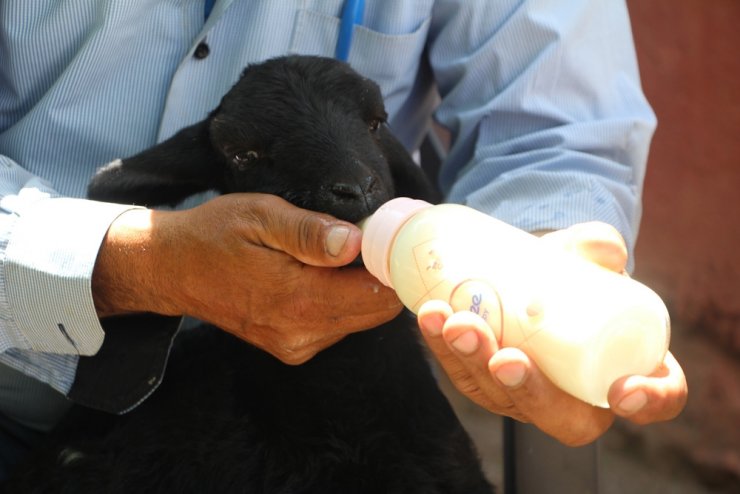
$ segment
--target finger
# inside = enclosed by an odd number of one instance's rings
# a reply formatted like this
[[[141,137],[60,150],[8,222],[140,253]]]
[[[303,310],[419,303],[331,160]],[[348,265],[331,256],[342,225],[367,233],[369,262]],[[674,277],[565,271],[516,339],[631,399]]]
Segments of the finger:
[[[510,416],[517,416],[512,409],[512,402],[501,389],[497,389],[497,385],[487,373],[487,362],[491,355],[497,348],[496,341],[490,336],[491,332],[482,319],[474,317],[471,313],[466,316],[454,315],[449,305],[441,301],[426,302],[419,311],[418,320],[421,332],[429,348],[453,384],[460,392],[471,400],[489,411]],[[454,341],[457,348],[450,343]],[[472,336],[465,333],[473,333]],[[449,344],[446,338],[450,338]],[[475,348],[471,351],[471,345]]]
[[[306,284],[303,312],[313,314],[324,319],[327,324],[340,328],[345,332],[361,330],[386,322],[400,313],[403,307],[394,290],[385,286],[363,268],[351,267],[336,269],[318,268],[306,265],[302,270],[302,278]]]
[[[493,332],[484,320],[471,312],[461,311],[451,315],[446,321],[443,328],[443,338],[450,349],[460,357],[463,363],[473,375],[482,379],[488,379],[487,364],[492,355],[499,349]]]
[[[403,307],[394,291],[384,286],[362,267],[323,268],[308,266],[297,261],[284,262],[290,256],[281,252],[268,250],[260,257],[266,267],[254,276],[259,276],[258,290],[242,293],[242,302],[236,306],[227,305],[223,311],[230,319],[226,324],[222,319],[219,325],[250,342],[259,337],[253,333],[261,328],[271,328],[262,338],[265,342],[270,341],[293,350],[315,344],[328,337],[340,338],[350,333],[375,327],[397,316]],[[236,292],[230,299],[239,299],[240,294]]]
[[[404,309],[394,291],[384,286],[364,269],[359,267],[343,268],[323,268],[302,265],[285,267],[286,275],[282,278],[283,284],[270,292],[271,299],[259,298],[264,303],[268,303],[276,309],[267,311],[257,308],[251,311],[252,321],[259,326],[273,328],[272,335],[267,335],[281,345],[296,350],[303,347],[307,348],[329,337],[343,337],[348,334],[376,327],[396,317]]]
[[[275,310],[253,310],[250,325],[234,323],[232,332],[275,356],[286,363],[295,364],[304,362],[320,351],[351,333],[379,326],[398,315],[403,307],[394,292],[381,284],[363,268],[319,268],[303,265],[298,275],[294,275],[295,266],[286,266],[285,270],[289,272],[279,289],[270,290],[270,299],[261,298],[263,307],[269,303]],[[275,256],[286,255],[275,252]]]
[[[261,194],[243,194],[249,197],[249,203],[245,205],[245,213],[253,229],[251,233],[257,237],[262,244],[276,250],[286,252],[300,261],[309,265],[331,267],[345,265],[354,260],[360,253],[362,235],[360,229],[353,224],[339,220],[328,215],[299,208],[276,196]]]
[[[477,394],[477,386],[467,369],[445,341],[443,337],[444,324],[453,313],[451,307],[443,301],[437,300],[431,300],[422,305],[418,313],[417,320],[423,337],[427,346],[457,389],[462,393],[469,396]],[[469,397],[474,400],[474,395]]]
[[[673,419],[682,411],[687,401],[688,389],[684,373],[680,365],[672,354],[668,352],[661,367],[649,377],[639,376],[631,376],[623,378],[614,383],[610,389],[609,396],[609,402],[615,413],[638,424],[645,424]]]
[[[628,251],[624,240],[620,233],[611,225],[601,222],[588,222],[574,225],[565,229],[549,233],[543,236],[543,240],[556,244],[561,248],[571,251],[615,272],[624,272],[628,258]]]
[[[457,364],[457,359],[450,359],[453,355],[442,337],[442,334],[445,321],[452,315],[453,311],[449,305],[440,300],[432,300],[423,304],[420,309],[417,316],[417,321],[424,339],[427,345],[438,358],[443,366],[447,363],[453,364]]]
[[[422,305],[418,314],[418,322],[427,343],[441,354],[447,356],[457,354],[466,357],[467,364],[473,367],[479,368],[487,363],[491,356],[498,348],[494,333],[483,319],[470,312],[462,311],[455,313],[447,303],[437,300],[431,300]],[[461,361],[458,357],[453,361]]]
[[[570,446],[580,446],[591,442],[603,434],[613,422],[614,416],[609,410],[592,406],[575,398],[556,387],[521,350],[514,348],[503,348],[493,356],[489,364],[489,372],[501,382],[519,413],[547,434]],[[513,376],[518,379],[507,380]]]

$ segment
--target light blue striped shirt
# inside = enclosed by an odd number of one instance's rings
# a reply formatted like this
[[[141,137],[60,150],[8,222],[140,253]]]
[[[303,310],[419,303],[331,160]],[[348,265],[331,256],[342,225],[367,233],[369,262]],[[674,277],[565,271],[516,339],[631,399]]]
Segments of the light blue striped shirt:
[[[111,221],[128,207],[83,200],[87,181],[97,167],[113,159],[128,156],[170,136],[180,128],[204,118],[235,81],[245,65],[288,53],[334,55],[343,0],[219,0],[204,23],[204,0],[3,0],[0,4],[0,360],[67,393],[74,379],[77,356],[95,354],[105,337],[92,304],[90,278],[98,248]],[[355,29],[348,60],[354,68],[379,83],[386,101],[390,125],[409,149],[418,147],[432,115],[452,135],[452,144],[438,180],[449,201],[463,202],[527,230],[560,228],[582,221],[601,220],[616,226],[632,248],[637,230],[645,162],[656,120],[641,90],[626,5],[619,0],[367,0],[363,24]],[[211,49],[205,58],[193,55],[201,42]]]

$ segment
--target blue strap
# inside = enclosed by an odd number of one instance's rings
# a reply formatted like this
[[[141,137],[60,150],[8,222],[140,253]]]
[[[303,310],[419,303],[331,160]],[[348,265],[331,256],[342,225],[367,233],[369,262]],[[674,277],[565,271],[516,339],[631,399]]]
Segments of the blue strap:
[[[207,20],[211,12],[216,1],[217,0],[205,0],[204,13],[204,19],[206,19]]]
[[[339,34],[335,55],[338,60],[347,61],[349,54],[352,41],[353,30],[355,25],[362,25],[364,14],[364,0],[345,0],[342,12]]]

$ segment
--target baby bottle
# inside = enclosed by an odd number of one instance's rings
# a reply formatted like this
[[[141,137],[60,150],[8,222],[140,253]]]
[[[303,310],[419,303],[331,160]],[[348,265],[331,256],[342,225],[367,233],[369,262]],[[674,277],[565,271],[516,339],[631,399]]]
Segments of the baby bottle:
[[[427,300],[436,299],[447,301],[454,311],[469,310],[481,316],[491,326],[500,347],[517,347],[525,351],[558,387],[593,406],[608,407],[607,394],[611,383],[626,375],[650,375],[664,359],[670,338],[670,324],[667,309],[658,295],[646,286],[626,276],[618,274],[569,252],[550,247],[537,237],[466,206],[451,204],[432,205],[420,200],[399,198],[389,201],[363,223],[362,257],[368,271],[394,290],[404,305],[415,314]]]

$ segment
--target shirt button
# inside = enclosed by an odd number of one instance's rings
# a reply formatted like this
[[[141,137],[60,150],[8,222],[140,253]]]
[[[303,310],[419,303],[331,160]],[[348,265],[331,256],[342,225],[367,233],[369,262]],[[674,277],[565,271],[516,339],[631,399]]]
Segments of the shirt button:
[[[207,57],[210,53],[210,49],[208,45],[205,41],[201,41],[196,47],[193,54],[194,58],[199,59],[203,59]]]

